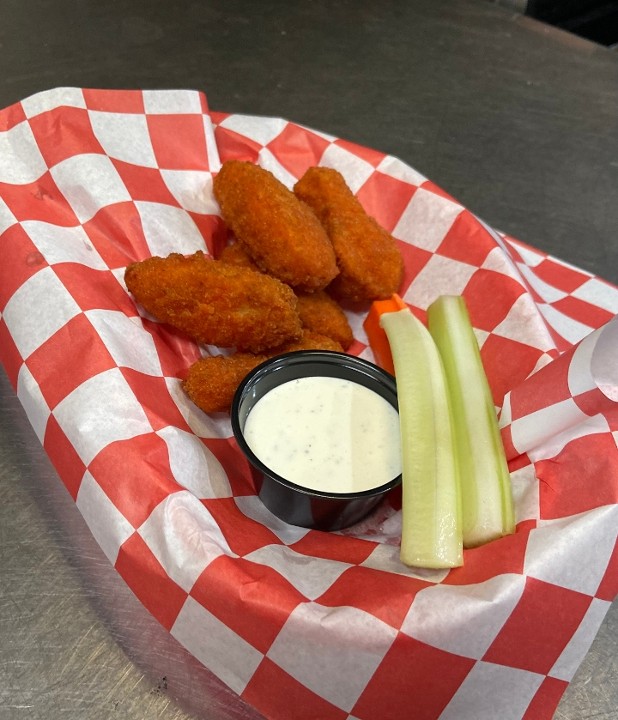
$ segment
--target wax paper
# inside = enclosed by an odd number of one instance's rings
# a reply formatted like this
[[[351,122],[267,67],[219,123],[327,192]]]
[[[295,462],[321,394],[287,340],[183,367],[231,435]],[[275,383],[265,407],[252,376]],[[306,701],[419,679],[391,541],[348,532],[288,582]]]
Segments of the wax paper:
[[[407,717],[430,720],[549,719],[590,645],[618,588],[618,402],[618,290],[603,280],[492,229],[427,178],[397,158],[285,120],[210,111],[205,94],[195,91],[122,91],[58,88],[28,98],[0,112],[0,360],[41,442],[104,553],[141,602],[176,639],[235,692],[269,719],[384,720]],[[466,553],[464,567],[449,571],[419,571],[399,563],[400,499],[395,491],[370,517],[352,528],[332,534],[285,525],[269,513],[256,496],[247,466],[233,440],[228,416],[202,414],[183,393],[180,380],[192,362],[209,351],[143,313],[125,290],[123,275],[127,263],[154,255],[205,250],[215,255],[228,238],[212,194],[212,178],[226,159],[257,161],[290,187],[311,164],[338,168],[367,211],[396,237],[407,265],[400,294],[420,315],[439,294],[462,294],[467,302],[500,418],[516,503],[517,533]],[[346,309],[356,337],[350,352],[372,359],[361,324],[367,309]]]

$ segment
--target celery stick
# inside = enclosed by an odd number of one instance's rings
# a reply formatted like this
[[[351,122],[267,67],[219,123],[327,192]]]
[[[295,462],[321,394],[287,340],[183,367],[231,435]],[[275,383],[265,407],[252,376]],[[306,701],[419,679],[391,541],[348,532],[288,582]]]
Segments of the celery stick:
[[[402,534],[400,558],[405,565],[431,568],[443,568],[460,566],[463,560],[457,469],[445,375],[437,348],[427,329],[408,309],[382,315],[380,322],[388,337],[394,364],[398,398],[402,444]]]
[[[441,354],[448,381],[458,458],[461,493],[462,521],[464,547],[475,547],[491,540],[514,532],[514,514],[510,478],[491,393],[464,299],[460,296],[441,296],[428,309],[428,326]]]

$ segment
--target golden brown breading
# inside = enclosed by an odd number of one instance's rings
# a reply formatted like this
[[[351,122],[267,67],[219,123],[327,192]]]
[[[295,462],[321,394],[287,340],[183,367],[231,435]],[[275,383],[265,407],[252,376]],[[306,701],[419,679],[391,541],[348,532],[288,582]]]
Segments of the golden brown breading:
[[[331,350],[342,352],[342,347],[335,341],[325,336],[305,330],[299,340],[281,346],[265,354],[235,353],[228,356],[215,356],[202,358],[194,363],[189,369],[183,387],[188,396],[199,408],[208,413],[229,411],[237,388],[248,373],[262,362],[271,357],[288,352],[300,350]]]
[[[241,242],[237,241],[233,243],[226,245],[218,256],[218,261],[228,264],[243,267],[247,267],[257,271],[259,271],[259,269],[245,249]]]
[[[403,260],[394,238],[371,217],[367,213],[347,185],[342,175],[332,168],[311,167],[294,186],[295,195],[310,206],[323,224],[334,248],[340,273],[328,289],[337,297],[357,302],[389,297],[399,289],[403,274]]]
[[[338,342],[346,351],[353,341],[353,333],[346,316],[340,305],[324,291],[319,291],[311,294],[298,294],[298,301],[297,308],[303,327],[331,338]]]
[[[343,352],[343,348],[339,342],[321,333],[308,329],[304,329],[301,336],[298,340],[287,343],[268,353],[270,357],[288,352],[303,350],[326,350],[339,352]]]
[[[189,369],[187,377],[183,383],[183,388],[192,402],[206,413],[221,412],[228,412],[230,408],[236,390],[245,376],[262,362],[267,359],[267,355],[256,355],[238,352],[228,356],[217,356],[205,357],[195,362]]]
[[[160,321],[165,322],[184,332],[198,342],[258,352],[298,338],[301,333],[301,326],[296,307],[298,301],[292,290],[278,280],[247,268],[231,266],[209,258],[200,251],[188,257],[174,253],[165,258],[155,257],[129,265],[125,272],[125,283],[139,304]]]
[[[346,350],[353,341],[353,335],[346,316],[341,307],[334,299],[323,290],[310,293],[297,293],[298,301],[297,308],[303,327],[317,332],[334,339]],[[217,260],[229,264],[257,269],[257,267],[239,241],[224,247]]]
[[[230,161],[224,163],[214,179],[213,186],[214,195],[220,206],[223,219],[260,269],[299,290],[311,292],[325,287],[336,277],[338,270],[332,245],[323,227],[309,207],[303,203],[270,172],[250,162]]]

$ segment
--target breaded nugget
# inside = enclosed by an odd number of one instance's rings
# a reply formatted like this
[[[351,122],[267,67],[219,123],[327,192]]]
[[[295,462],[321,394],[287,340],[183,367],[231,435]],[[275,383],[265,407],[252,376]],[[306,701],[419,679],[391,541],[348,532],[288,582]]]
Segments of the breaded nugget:
[[[247,267],[257,271],[259,271],[259,269],[245,249],[241,242],[237,241],[224,247],[217,259],[221,262],[232,265],[243,267]]]
[[[259,355],[239,352],[228,356],[211,356],[202,358],[194,363],[189,369],[188,374],[183,383],[183,389],[195,405],[207,413],[228,412],[231,406],[234,394],[244,377],[254,368],[267,359],[267,355]]]
[[[353,343],[353,333],[343,309],[335,300],[322,290],[309,294],[298,294],[298,301],[297,308],[303,327],[334,339],[346,350]]]
[[[247,268],[231,266],[209,258],[200,251],[188,257],[174,253],[165,258],[155,257],[128,266],[125,272],[125,283],[137,302],[156,318],[184,332],[198,342],[258,352],[298,338],[301,333],[301,326],[296,307],[297,299],[292,290],[278,280]]]
[[[343,177],[338,171],[329,168],[311,167],[294,186],[295,195],[310,206],[322,222],[334,247],[340,273],[329,288],[336,297],[357,302],[389,297],[399,289],[403,273],[403,260],[394,238],[371,217],[367,213],[347,185]]]
[[[213,187],[214,195],[219,204],[223,219],[260,269],[299,290],[314,291],[326,287],[338,273],[337,265],[332,245],[323,227],[312,211],[268,171],[250,162],[229,161],[224,163],[214,179]]]
[[[209,413],[229,411],[236,390],[245,376],[262,362],[271,357],[291,351],[312,349],[342,351],[341,346],[332,339],[310,331],[304,331],[299,340],[281,346],[274,350],[264,354],[254,354],[238,352],[228,356],[214,356],[201,358],[190,367],[186,378],[183,383],[183,388],[193,403],[205,412]]]
[[[268,353],[270,357],[288,352],[303,350],[327,350],[339,352],[343,352],[343,348],[341,344],[331,337],[321,333],[308,329],[304,329],[299,339],[285,344]]]

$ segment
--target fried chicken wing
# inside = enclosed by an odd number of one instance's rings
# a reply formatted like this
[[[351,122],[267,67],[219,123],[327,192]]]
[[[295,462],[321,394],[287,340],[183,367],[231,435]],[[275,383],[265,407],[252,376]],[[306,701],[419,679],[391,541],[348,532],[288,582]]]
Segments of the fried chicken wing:
[[[200,251],[188,257],[174,253],[165,258],[155,257],[129,265],[125,272],[125,283],[137,302],[156,318],[171,325],[187,334],[198,342],[256,352],[300,338],[301,324],[296,308],[297,298],[290,288],[276,279],[247,268],[231,266],[209,258]]]
[[[357,302],[390,297],[399,288],[403,273],[403,260],[394,238],[371,217],[367,213],[347,185],[342,175],[337,170],[321,167],[311,167],[294,186],[294,194],[311,207],[325,228],[334,248],[340,272],[328,289],[337,297]]]
[[[219,262],[242,267],[247,267],[254,270],[259,271],[258,267],[253,261],[241,242],[237,241],[225,246],[217,258]]]
[[[311,331],[304,331],[299,340],[281,346],[274,350],[264,354],[254,354],[238,352],[228,356],[212,356],[201,358],[190,367],[186,378],[183,383],[183,388],[194,404],[207,413],[220,412],[228,412],[230,408],[237,388],[248,373],[268,358],[291,351],[316,349],[342,351],[342,347],[332,339]]]
[[[346,351],[353,342],[353,334],[347,318],[341,306],[323,290],[308,294],[298,294],[298,303],[297,308],[303,327],[331,338],[341,345]]]
[[[250,162],[229,161],[224,163],[214,179],[213,186],[214,195],[220,207],[223,219],[259,268],[264,272],[274,276],[296,289],[311,292],[325,287],[339,274],[333,247],[323,227],[311,209],[301,201],[270,172]]]
[[[274,350],[269,353],[270,357],[288,352],[303,350],[326,350],[339,352],[343,352],[343,348],[341,344],[331,337],[313,330],[307,329],[303,329],[300,339],[285,344]]]
[[[235,392],[245,376],[262,362],[267,359],[267,355],[258,355],[247,353],[238,352],[228,356],[207,356],[197,361],[190,367],[186,378],[183,383],[183,389],[194,404],[206,413],[223,412],[229,412]]]

